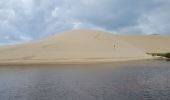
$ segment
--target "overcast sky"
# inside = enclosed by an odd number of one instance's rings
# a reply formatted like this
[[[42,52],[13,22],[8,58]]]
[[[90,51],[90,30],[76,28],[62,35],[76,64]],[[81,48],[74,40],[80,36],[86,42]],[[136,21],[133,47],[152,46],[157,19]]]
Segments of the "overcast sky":
[[[43,38],[49,35],[63,31],[74,29],[93,29],[109,31],[114,33],[137,34],[152,34],[156,33],[163,34],[170,34],[170,0],[0,0],[0,44],[13,43],[24,41],[30,41],[36,39]]]

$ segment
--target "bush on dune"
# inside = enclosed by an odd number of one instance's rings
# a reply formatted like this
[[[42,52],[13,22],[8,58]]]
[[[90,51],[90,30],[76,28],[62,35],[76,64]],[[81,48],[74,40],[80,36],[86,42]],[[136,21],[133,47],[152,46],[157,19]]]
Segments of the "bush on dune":
[[[164,57],[170,58],[170,53],[167,53],[163,55],[166,56]]]
[[[167,58],[170,58],[170,53],[146,53],[153,56],[159,56]]]

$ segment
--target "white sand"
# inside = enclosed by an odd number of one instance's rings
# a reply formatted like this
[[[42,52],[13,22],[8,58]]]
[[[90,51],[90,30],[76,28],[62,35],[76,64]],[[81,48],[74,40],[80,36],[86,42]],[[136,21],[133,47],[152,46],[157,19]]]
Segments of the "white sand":
[[[126,41],[136,47],[148,53],[166,53],[170,52],[170,36],[152,35],[117,35],[117,36],[125,41]]]
[[[155,50],[159,51],[160,52],[166,52],[170,51],[170,49],[168,43],[170,43],[170,37],[154,36],[141,36],[115,35],[105,32],[96,31],[88,30],[78,30],[74,31],[70,31],[57,34],[46,39],[41,40],[23,44],[11,46],[5,46],[0,48],[0,64],[34,64],[39,63],[37,64],[48,63],[80,63],[85,62],[83,63],[94,62],[103,62],[124,61],[130,60],[147,59],[152,57],[148,55],[147,56],[146,52],[155,52]]]

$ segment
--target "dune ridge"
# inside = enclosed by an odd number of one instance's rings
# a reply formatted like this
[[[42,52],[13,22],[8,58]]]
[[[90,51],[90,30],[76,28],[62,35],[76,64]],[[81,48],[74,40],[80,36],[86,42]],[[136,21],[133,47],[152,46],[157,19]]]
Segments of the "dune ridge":
[[[107,62],[136,60],[145,59],[150,59],[153,58],[145,53],[151,50],[147,48],[147,45],[145,48],[144,44],[140,44],[143,39],[144,38],[138,39],[135,40],[138,42],[133,43],[135,39],[133,39],[133,36],[118,35],[114,35],[110,33],[106,32],[90,30],[72,30],[74,31],[70,31],[59,33],[48,38],[28,43],[17,45],[0,47],[0,64],[47,64],[54,63],[52,64],[63,63],[78,63]],[[138,45],[134,43],[139,43]],[[139,42],[137,40],[141,40]],[[167,51],[169,50],[168,48]]]

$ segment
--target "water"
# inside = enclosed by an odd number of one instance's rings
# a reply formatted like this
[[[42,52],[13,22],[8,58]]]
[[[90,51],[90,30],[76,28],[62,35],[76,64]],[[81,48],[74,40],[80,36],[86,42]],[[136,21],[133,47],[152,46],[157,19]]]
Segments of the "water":
[[[111,63],[107,64],[100,64],[78,65],[59,65],[29,66],[23,66],[19,67],[15,66],[4,66],[0,67],[0,100],[170,100],[170,61],[149,60],[147,61],[142,61],[132,62],[120,64]]]

